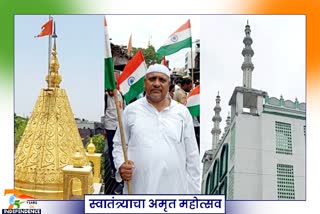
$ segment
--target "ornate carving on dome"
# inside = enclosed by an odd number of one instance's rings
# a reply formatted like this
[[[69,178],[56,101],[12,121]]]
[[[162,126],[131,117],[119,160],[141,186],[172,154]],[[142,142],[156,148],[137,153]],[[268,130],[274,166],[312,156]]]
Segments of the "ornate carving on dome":
[[[80,148],[79,152],[81,153],[82,160],[85,165],[89,165],[85,152],[78,130],[66,93],[64,89],[57,89],[53,91],[42,89],[23,135],[20,142],[15,155],[15,187],[18,188],[28,189],[29,194],[33,192],[38,197],[47,198],[36,194],[44,193],[47,189],[52,189],[56,195],[52,198],[61,199],[61,193],[63,181],[62,174],[62,168],[67,165],[72,164],[72,155],[76,152],[76,148]]]

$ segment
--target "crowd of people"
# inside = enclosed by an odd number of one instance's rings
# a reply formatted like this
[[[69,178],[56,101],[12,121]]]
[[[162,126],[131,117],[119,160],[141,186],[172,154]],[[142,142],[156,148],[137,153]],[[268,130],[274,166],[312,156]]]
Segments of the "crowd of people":
[[[111,176],[119,183],[114,194],[128,194],[126,182],[131,180],[132,184],[132,194],[196,194],[200,193],[200,169],[199,146],[199,136],[200,122],[199,117],[192,117],[188,110],[184,105],[188,94],[199,81],[196,81],[194,85],[191,78],[178,78],[174,80],[170,80],[170,71],[166,66],[157,64],[149,66],[144,80],[145,96],[137,100],[126,106],[121,93],[118,94],[119,100],[119,105],[123,111],[122,114],[123,121],[122,122],[127,146],[128,162],[124,160],[119,128],[114,100],[114,95],[110,90],[106,90],[105,107],[106,148],[105,158],[109,158],[111,166]]]

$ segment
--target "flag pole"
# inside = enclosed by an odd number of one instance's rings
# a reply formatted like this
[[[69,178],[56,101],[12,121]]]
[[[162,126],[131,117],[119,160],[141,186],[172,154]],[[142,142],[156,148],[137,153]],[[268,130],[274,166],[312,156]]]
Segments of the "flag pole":
[[[192,83],[192,87],[193,89],[194,79],[194,73],[193,58],[193,53],[192,44],[193,44],[192,40],[192,36],[191,36],[191,74]],[[190,26],[190,35],[193,35],[192,34],[191,31],[191,23]]]
[[[48,40],[48,76],[50,73],[50,59],[51,53],[50,55],[51,51],[51,47],[52,39],[52,35],[49,35]],[[53,18],[51,17],[53,16],[49,15],[49,21]]]
[[[194,75],[193,60],[193,55],[192,42],[191,44],[191,74],[192,82],[192,86],[193,88],[194,80]]]
[[[107,27],[106,17],[104,16],[105,37],[105,43],[106,47],[105,52],[107,58],[111,58],[111,64],[110,68],[108,65],[107,70],[108,71],[106,74],[106,69],[105,72],[105,89],[109,89],[108,88],[113,90],[114,98],[119,126],[121,141],[124,159],[126,164],[130,163],[128,161],[127,148],[124,135],[124,130],[122,120],[122,116],[120,110],[119,104],[118,93],[115,83],[114,76],[114,66],[112,56],[111,45],[109,40],[110,40],[108,32]],[[129,180],[128,182],[127,180],[128,188],[128,194],[132,194],[131,187],[131,180]],[[106,76],[106,75],[107,73],[109,77],[107,81]]]
[[[120,110],[119,104],[118,93],[117,88],[113,89],[114,96],[114,100],[116,105],[116,109],[118,118],[120,133],[121,140],[123,152],[125,162],[126,164],[130,163],[128,161],[127,148],[124,135],[124,130],[122,120],[122,116]],[[128,190],[128,194],[132,194],[131,181],[130,179],[128,182],[127,180]]]

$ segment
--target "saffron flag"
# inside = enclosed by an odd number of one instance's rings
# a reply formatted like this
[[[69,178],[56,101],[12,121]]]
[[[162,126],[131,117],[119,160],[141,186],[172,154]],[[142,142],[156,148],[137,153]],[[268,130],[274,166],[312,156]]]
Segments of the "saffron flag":
[[[49,21],[44,24],[41,28],[42,31],[36,36],[34,37],[40,37],[50,35],[52,35],[53,21],[53,19],[50,19]]]
[[[131,55],[132,47],[132,34],[131,34],[129,39],[128,46],[128,55],[130,56]]]
[[[186,106],[189,110],[192,116],[200,116],[200,85],[199,85],[193,89],[186,99]]]
[[[110,43],[108,30],[107,25],[106,17],[104,17],[104,26],[105,44],[105,53],[104,64],[105,82],[105,89],[110,89],[112,90],[116,88],[116,85],[114,75],[114,65],[112,56],[111,51],[111,47]]]
[[[122,93],[127,104],[134,98],[144,91],[144,77],[146,73],[147,68],[141,48],[127,64],[124,69],[124,70],[118,79],[118,88]]]
[[[174,33],[170,35],[166,42],[157,50],[157,55],[162,56],[166,56],[174,53],[184,48],[190,47],[192,46],[191,29],[190,20],[187,21],[187,22],[177,29]]]

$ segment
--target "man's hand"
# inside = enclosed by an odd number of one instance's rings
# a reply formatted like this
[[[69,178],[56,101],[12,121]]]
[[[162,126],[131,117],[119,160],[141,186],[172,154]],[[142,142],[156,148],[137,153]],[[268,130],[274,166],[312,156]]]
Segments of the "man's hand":
[[[124,181],[128,181],[132,179],[132,177],[134,165],[133,161],[129,160],[128,159],[128,164],[127,164],[124,162],[119,168],[119,172],[121,177]]]

